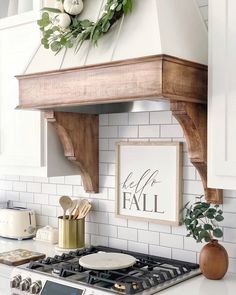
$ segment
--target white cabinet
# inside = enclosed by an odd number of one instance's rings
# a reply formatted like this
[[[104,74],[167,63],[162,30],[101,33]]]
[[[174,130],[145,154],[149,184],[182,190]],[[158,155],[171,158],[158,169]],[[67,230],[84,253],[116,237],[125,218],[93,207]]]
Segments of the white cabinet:
[[[14,76],[18,74],[22,74],[31,57],[40,43],[40,33],[35,21],[28,23],[23,23],[13,27],[0,28],[0,174],[4,175],[8,174],[38,176],[52,176],[78,174],[78,172],[64,156],[62,147],[54,131],[47,125],[40,112],[32,111],[20,111],[15,109],[18,104],[18,81]]]
[[[209,115],[208,136],[208,186],[211,187],[229,189],[236,189],[236,53],[236,0],[210,0],[209,3],[209,107],[208,111]]]

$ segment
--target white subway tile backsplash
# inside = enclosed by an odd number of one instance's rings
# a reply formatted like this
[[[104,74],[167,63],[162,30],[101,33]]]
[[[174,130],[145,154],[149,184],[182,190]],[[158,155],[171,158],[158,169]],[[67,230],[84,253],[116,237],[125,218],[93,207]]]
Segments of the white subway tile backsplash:
[[[115,152],[113,151],[100,151],[99,155],[100,159],[100,162],[103,163],[115,163]]]
[[[183,136],[183,131],[180,125],[161,125],[161,137],[178,137],[182,138]]]
[[[128,248],[128,241],[126,240],[124,240],[116,238],[109,237],[109,247],[116,248],[123,250],[127,250]]]
[[[224,219],[221,223],[220,225],[226,227],[230,227],[234,228],[236,224],[236,213],[232,213],[224,212]]]
[[[22,182],[16,181],[14,182],[13,183],[13,190],[16,191],[21,192],[25,192],[27,187],[25,182]]]
[[[109,213],[109,224],[115,225],[118,226],[122,226],[127,227],[127,219],[121,218],[116,217],[114,213]]]
[[[34,182],[34,177],[30,176],[20,176],[20,181],[30,182]]]
[[[154,138],[159,137],[160,132],[159,128],[160,129],[158,125],[150,125],[146,126],[139,126],[139,137],[142,138]]]
[[[105,187],[110,188],[114,187],[115,183],[115,176],[101,176],[99,177],[100,185],[101,187]]]
[[[133,220],[131,219],[129,220],[128,221],[128,227],[133,228],[148,230],[148,222],[144,221]]]
[[[160,234],[160,245],[163,246],[177,248],[183,249],[183,237],[181,236],[171,234],[161,233]]]
[[[115,172],[116,166],[115,164],[108,164],[108,172],[107,173],[110,177],[111,175],[115,176]]]
[[[47,194],[34,194],[34,203],[39,204],[48,204],[49,201],[47,200],[49,199]]]
[[[155,255],[157,256],[171,258],[171,248],[159,246],[153,245],[149,245],[149,252],[151,255]]]
[[[185,235],[187,235],[187,231],[185,225],[181,225],[183,226],[173,226],[172,229],[172,234],[179,235],[187,236]]]
[[[108,224],[108,214],[107,212],[103,212],[91,211],[90,214],[90,221],[95,223]]]
[[[42,184],[40,183],[32,182],[28,182],[27,185],[27,192],[38,193],[40,193],[42,189]]]
[[[72,175],[70,176],[65,176],[65,184],[74,185],[82,185],[81,176],[79,175]]]
[[[57,215],[57,208],[54,206],[46,205],[42,205],[42,215],[43,215],[51,217],[56,217]]]
[[[122,138],[137,138],[138,136],[138,126],[120,126],[119,129],[119,137]]]
[[[36,222],[37,226],[44,227],[42,226],[47,226],[49,223],[49,217],[47,216],[40,215],[36,215]]]
[[[153,232],[146,230],[140,230],[142,229],[138,230],[138,241],[142,243],[152,244],[155,245],[159,245],[160,240],[160,236],[158,232]]]
[[[184,194],[194,194],[199,195],[199,196],[204,194],[204,191],[203,186],[201,181],[195,181],[189,180],[185,180],[184,182],[184,186],[183,190]]]
[[[118,134],[118,127],[114,126],[103,126],[105,127],[100,127],[99,129],[99,133],[101,138],[117,138]]]
[[[97,223],[87,222],[86,221],[85,227],[86,233],[91,234],[99,234],[99,225]]]
[[[109,150],[109,140],[107,139],[99,139],[99,149],[100,151],[105,150]]]
[[[230,258],[229,259],[229,263],[228,272],[236,273],[235,272],[236,266],[236,259]]]
[[[172,258],[178,260],[186,261],[188,262],[197,263],[197,257],[196,252],[183,250],[179,249],[172,249]]]
[[[236,229],[234,228],[224,228],[224,241],[231,242],[236,244]]]
[[[137,241],[137,229],[122,227],[118,227],[118,238],[123,239],[134,241]]]
[[[72,185],[57,185],[57,191],[56,189],[57,194],[61,195],[65,195],[72,196],[73,192],[73,188]]]
[[[115,212],[115,206],[114,201],[108,200],[99,200],[99,211],[103,212],[102,211],[108,212],[110,213]]]
[[[110,246],[116,248],[140,252],[193,262],[197,261],[198,254],[205,243],[198,243],[191,237],[187,238],[185,226],[176,226],[164,225],[151,222],[127,219],[115,215],[115,146],[117,142],[124,141],[179,141],[184,142],[183,157],[183,205],[189,201],[194,202],[196,197],[203,193],[203,187],[197,172],[190,161],[182,129],[169,110],[165,111],[101,115],[99,115],[100,128],[99,149],[99,162],[100,187],[98,194],[85,193],[80,176],[66,176],[46,178],[40,177],[10,176],[0,176],[0,201],[13,200],[14,205],[20,205],[35,210],[38,226],[50,225],[56,227],[59,225],[57,217],[64,213],[58,203],[61,195],[68,195],[80,200],[86,197],[92,204],[92,210],[86,220],[86,243],[89,244]],[[223,227],[224,237],[221,242],[228,251],[230,258],[230,270],[236,273],[236,191],[226,190],[224,194],[224,203],[223,207],[225,220],[221,223]]]
[[[117,227],[115,226],[103,224],[99,224],[99,234],[103,236],[107,236],[110,237],[117,238]]]
[[[96,235],[91,235],[91,244],[97,246],[95,245],[99,245],[108,246],[109,242],[108,244],[108,237]]]
[[[108,125],[108,114],[103,114],[99,116],[99,125],[101,126]]]
[[[34,202],[34,197],[33,193],[21,192],[20,193],[20,200],[21,202],[32,203]]]
[[[138,242],[128,241],[128,250],[131,251],[135,251],[135,252],[148,254],[148,249],[149,251],[148,244]]]
[[[171,226],[167,225],[165,225],[154,223],[149,223],[149,230],[152,231],[162,232],[167,233],[171,233]]]
[[[20,179],[20,177],[15,175],[8,175],[4,176],[2,177],[4,178],[0,177],[0,179],[3,179],[13,181],[19,181]]]
[[[224,197],[223,207],[223,211],[226,212],[236,213],[236,197],[235,199],[233,198],[228,198]],[[235,221],[236,223],[236,220]]]
[[[2,190],[6,190],[4,191],[10,190],[10,192],[13,188],[13,184],[12,181],[10,181],[0,180],[0,189]]]
[[[65,177],[64,176],[60,176],[58,177],[53,177],[49,178],[49,182],[55,184],[64,184],[65,182]]]
[[[187,250],[198,252],[200,252],[202,248],[204,245],[204,243],[198,243],[191,237],[184,237],[184,249]]]
[[[48,183],[49,182],[49,178],[43,177],[34,177],[34,182],[44,183]]]
[[[110,114],[108,115],[109,125],[119,125],[117,126],[122,125],[128,125],[128,113],[118,113],[116,114]]]
[[[42,193],[48,194],[52,194],[52,195],[57,193],[57,188],[56,184],[42,184]]]
[[[19,192],[6,191],[6,200],[15,201],[20,201],[20,196]]]
[[[49,217],[48,222],[49,225],[55,228],[59,227],[58,226],[58,218],[54,217]]]
[[[150,115],[150,124],[171,124],[172,122],[172,118],[171,111],[160,111],[156,112],[151,112]]]
[[[195,180],[196,174],[196,169],[194,167],[190,167],[186,166],[188,167],[183,167],[183,179],[186,180]]]
[[[139,112],[137,113],[129,113],[129,125],[144,125],[149,124],[149,113],[147,112]]]

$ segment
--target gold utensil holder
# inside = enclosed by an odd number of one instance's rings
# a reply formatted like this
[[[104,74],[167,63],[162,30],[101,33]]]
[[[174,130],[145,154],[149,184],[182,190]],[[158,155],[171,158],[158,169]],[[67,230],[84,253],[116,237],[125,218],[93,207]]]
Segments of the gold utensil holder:
[[[59,248],[66,249],[70,249],[83,248],[85,245],[85,218],[78,219],[72,220],[74,219],[69,219],[68,215],[64,220],[62,215],[61,217],[58,217],[59,227],[59,242],[58,244]]]

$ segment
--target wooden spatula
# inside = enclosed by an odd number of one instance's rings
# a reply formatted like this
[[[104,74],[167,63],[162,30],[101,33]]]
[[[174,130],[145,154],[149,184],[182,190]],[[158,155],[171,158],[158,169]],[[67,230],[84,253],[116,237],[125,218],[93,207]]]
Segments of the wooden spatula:
[[[86,216],[89,212],[90,211],[92,206],[91,203],[87,202],[89,203],[84,204],[84,205],[80,212],[79,211],[79,216],[78,214],[77,219],[81,219],[86,217]]]
[[[78,219],[83,217],[79,217],[82,216],[83,216],[86,209],[87,212],[86,207],[88,207],[90,205],[89,201],[85,199],[83,199],[79,204],[79,205],[76,209],[73,215],[73,219]]]

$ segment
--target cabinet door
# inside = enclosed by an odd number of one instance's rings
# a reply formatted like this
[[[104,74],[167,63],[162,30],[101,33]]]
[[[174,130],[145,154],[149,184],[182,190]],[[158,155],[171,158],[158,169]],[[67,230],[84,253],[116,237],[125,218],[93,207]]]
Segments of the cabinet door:
[[[24,25],[0,31],[0,166],[12,166],[39,167],[43,165],[43,126],[40,112],[14,110],[18,104],[18,81],[14,76],[23,72],[32,55],[39,43],[39,33],[35,23]]]
[[[212,187],[230,189],[236,189],[236,79],[236,21],[236,0],[210,0],[209,3],[209,107],[208,111],[209,115],[208,136],[208,186]]]

